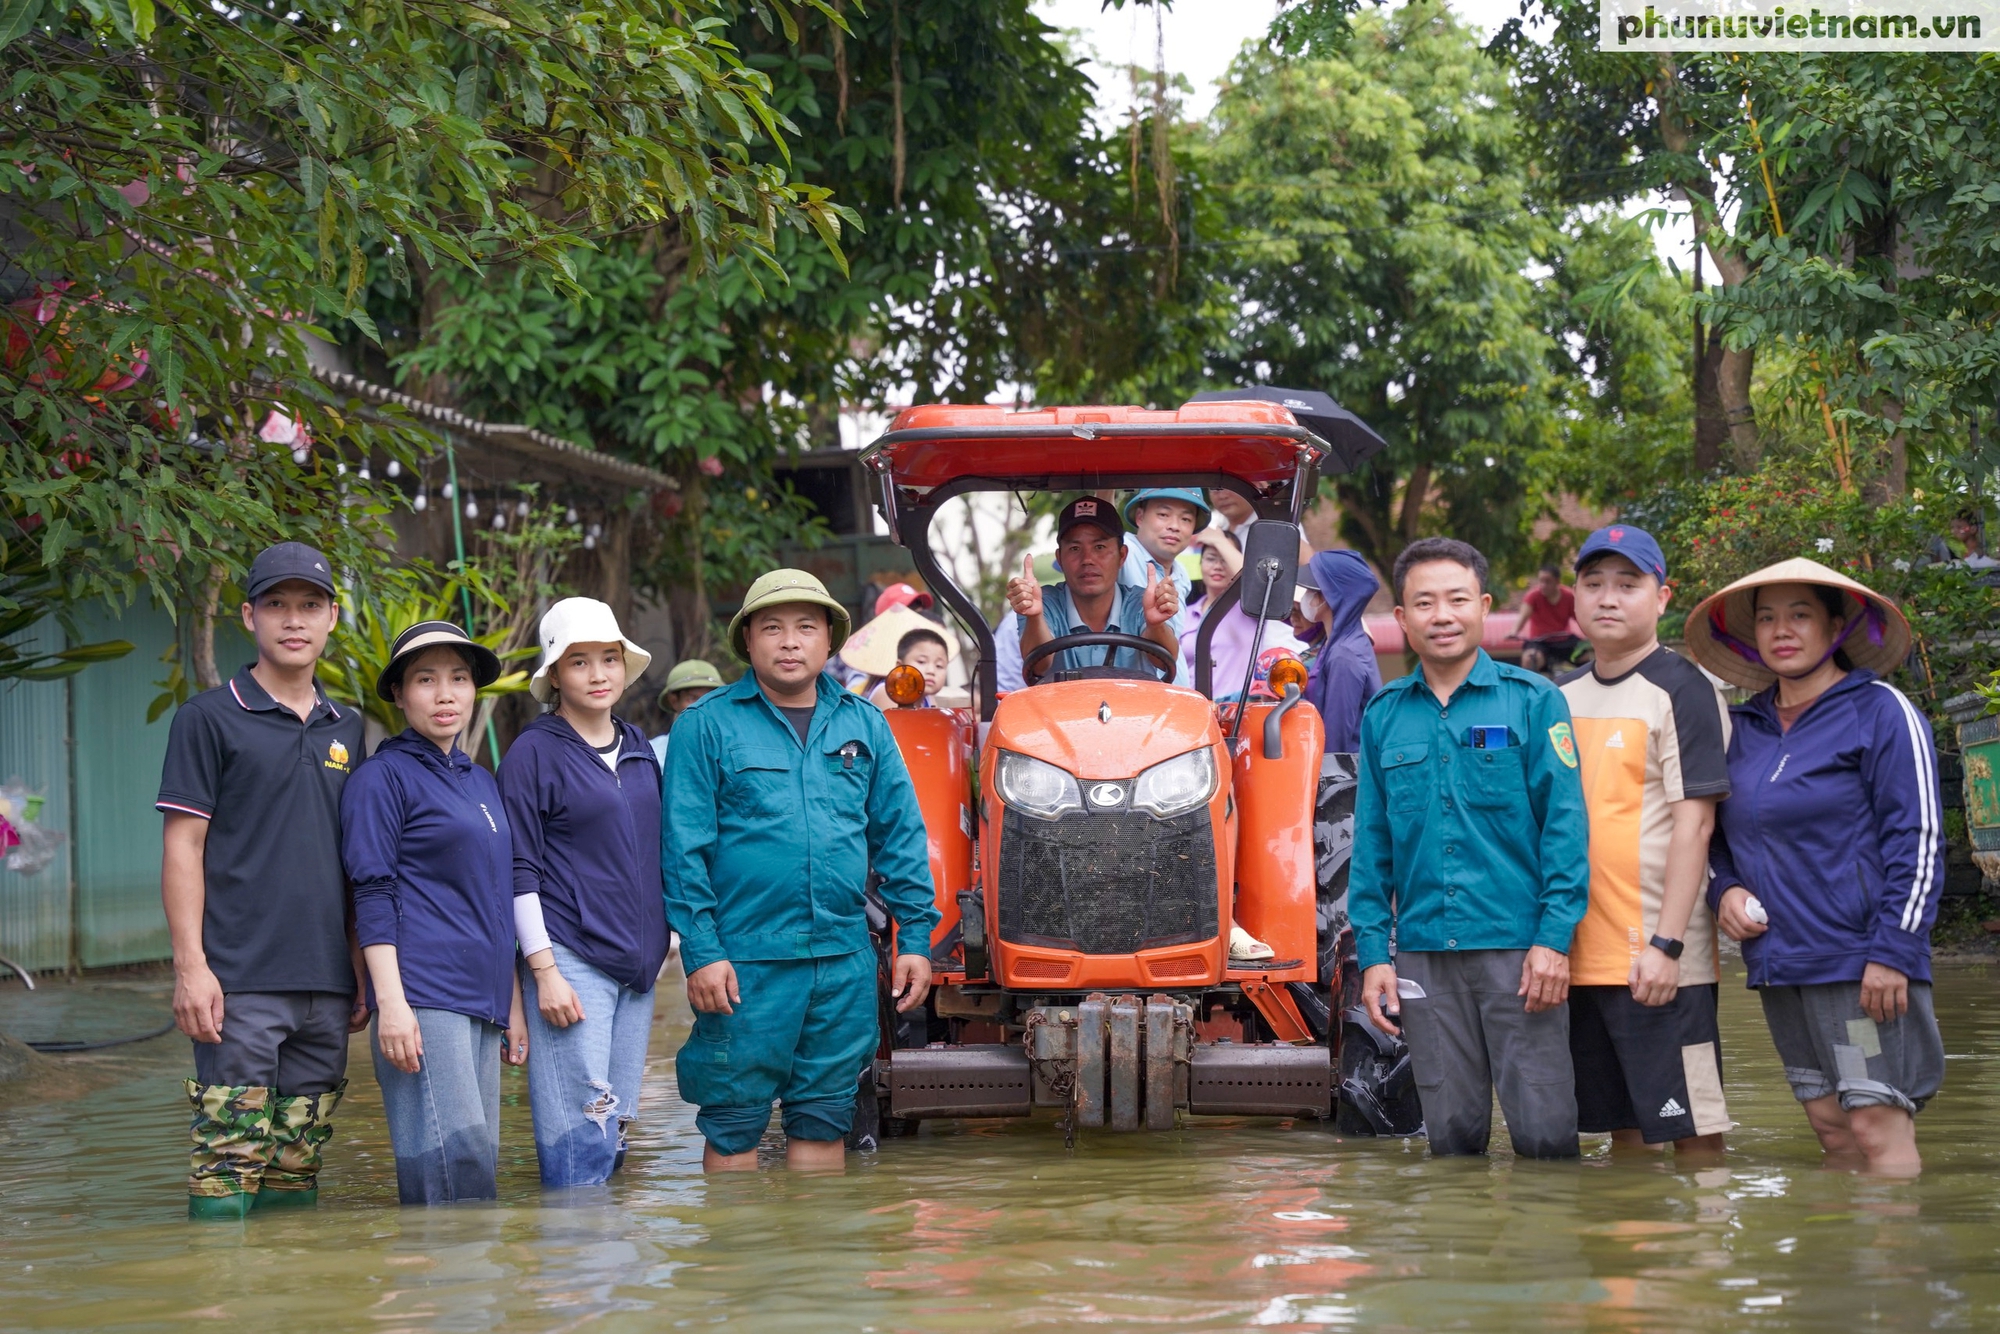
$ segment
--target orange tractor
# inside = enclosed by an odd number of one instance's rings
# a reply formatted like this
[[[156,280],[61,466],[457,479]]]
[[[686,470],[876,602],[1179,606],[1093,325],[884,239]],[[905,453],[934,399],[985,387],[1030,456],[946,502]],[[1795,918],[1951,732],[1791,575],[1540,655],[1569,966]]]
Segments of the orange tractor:
[[[1074,1128],[1171,1129],[1180,1114],[1327,1118],[1334,1114],[1349,980],[1338,941],[1323,940],[1316,896],[1314,828],[1325,732],[1317,712],[1299,698],[1306,671],[1294,660],[1271,669],[1274,697],[1217,705],[1235,686],[1206,680],[1209,636],[1232,605],[1277,620],[1292,608],[1301,518],[1332,449],[1279,405],[1229,400],[1177,409],[928,407],[907,409],[865,453],[891,533],[980,648],[970,710],[893,707],[887,713],[923,808],[942,921],[930,945],[936,985],[924,1008],[899,1017],[884,997],[879,1058],[863,1076],[856,1139],[909,1132],[920,1119],[1018,1117],[1053,1108]],[[1135,649],[1145,666],[1054,670],[1026,689],[997,694],[993,630],[931,551],[930,526],[941,505],[968,492],[1093,491],[1146,486],[1226,488],[1254,507],[1242,578],[1203,617],[1194,683],[1174,683],[1176,663],[1148,639],[1114,633],[1066,634],[1028,655],[1034,662],[1072,648]],[[1274,958],[1246,963],[1228,955],[1232,923],[1273,948]],[[1371,1060],[1394,1061],[1397,1053],[1370,1028]],[[892,948],[885,916],[877,933],[885,961]]]

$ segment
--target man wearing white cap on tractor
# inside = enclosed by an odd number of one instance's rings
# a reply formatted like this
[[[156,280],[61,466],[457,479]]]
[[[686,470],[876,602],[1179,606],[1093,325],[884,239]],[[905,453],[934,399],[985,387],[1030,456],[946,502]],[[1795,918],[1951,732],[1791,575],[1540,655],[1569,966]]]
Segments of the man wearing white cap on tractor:
[[[849,613],[810,573],[781,568],[755,580],[729,627],[729,641],[750,668],[739,680],[696,701],[683,716],[668,757],[666,834],[662,847],[668,917],[679,934],[695,1024],[676,1061],[681,1097],[697,1106],[706,1171],[753,1170],[774,1102],[780,1103],[789,1167],[840,1171],[859,1095],[873,1096],[872,1081],[862,1084],[878,1044],[878,961],[870,940],[865,897],[872,870],[899,942],[887,986],[899,1012],[918,1006],[930,989],[930,940],[938,922],[926,833],[910,776],[882,711],[840,685],[825,669],[849,632]]]
[[[556,707],[530,723],[511,746],[496,775],[512,834],[516,932],[524,962],[523,995],[530,1033],[528,1076],[538,1162],[545,1187],[601,1185],[623,1162],[628,1127],[636,1114],[654,1003],[653,987],[669,949],[656,849],[661,831],[661,772],[642,732],[611,709],[649,666],[651,655],[625,637],[610,606],[592,599],[569,597],[544,612],[538,633],[543,657],[529,684],[533,698]]]

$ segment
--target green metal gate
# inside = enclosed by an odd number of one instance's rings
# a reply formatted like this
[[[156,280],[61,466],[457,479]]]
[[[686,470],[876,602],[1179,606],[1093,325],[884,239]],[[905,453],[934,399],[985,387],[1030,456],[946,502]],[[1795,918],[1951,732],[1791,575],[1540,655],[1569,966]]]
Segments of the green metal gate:
[[[29,790],[46,796],[40,820],[66,836],[52,864],[34,876],[22,876],[0,867],[0,954],[30,969],[63,968],[70,964],[73,825],[71,818],[67,704],[68,692],[64,682],[16,682],[0,684],[0,782],[22,781]],[[7,638],[15,647],[34,643],[44,651],[61,646],[62,631],[47,620]]]
[[[67,836],[55,862],[33,877],[0,870],[0,952],[31,969],[103,966],[165,959],[171,954],[159,891],[163,822],[153,807],[173,712],[149,724],[145,717],[165,670],[161,658],[174,641],[174,624],[164,612],[146,603],[118,614],[103,606],[79,609],[77,643],[126,638],[136,649],[123,659],[92,665],[65,682],[0,685],[0,781],[18,777],[46,798],[42,820]],[[15,638],[61,637],[53,622],[45,622]],[[238,636],[218,633],[219,654],[241,647]]]

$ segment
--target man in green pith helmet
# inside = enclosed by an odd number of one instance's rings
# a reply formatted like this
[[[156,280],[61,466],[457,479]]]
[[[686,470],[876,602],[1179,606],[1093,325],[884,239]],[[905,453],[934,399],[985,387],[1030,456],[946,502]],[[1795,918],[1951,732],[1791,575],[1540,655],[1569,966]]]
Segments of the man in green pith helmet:
[[[649,740],[664,773],[669,740],[674,722],[689,705],[712,690],[720,689],[724,683],[717,669],[706,660],[691,659],[678,662],[671,670],[658,698],[659,707],[667,714],[667,730]]]
[[[863,900],[871,871],[899,934],[890,987],[899,1011],[921,1004],[930,986],[929,944],[938,919],[924,824],[911,780],[883,712],[843,687],[824,669],[849,632],[849,612],[809,573],[784,568],[758,578],[729,627],[730,643],[750,668],[738,681],[695,700],[680,718],[667,762],[662,856],[668,921],[679,936],[695,1026],[676,1059],[681,1096],[697,1106],[707,1171],[753,1169],[774,1100],[781,1106],[789,1167],[840,1170],[854,1116],[858,1081],[877,1047],[876,963]]]

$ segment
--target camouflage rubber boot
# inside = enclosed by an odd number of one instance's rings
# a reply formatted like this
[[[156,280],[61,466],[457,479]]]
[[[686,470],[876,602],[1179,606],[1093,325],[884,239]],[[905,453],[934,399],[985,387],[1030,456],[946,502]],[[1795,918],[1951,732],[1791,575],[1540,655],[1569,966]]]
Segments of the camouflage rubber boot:
[[[256,1201],[258,1207],[315,1205],[317,1201],[317,1176],[321,1166],[321,1149],[332,1134],[332,1116],[348,1087],[344,1079],[335,1089],[323,1094],[273,1098],[271,1137],[274,1151]]]
[[[202,1085],[191,1079],[184,1083],[194,1114],[190,1130],[192,1144],[189,1189],[189,1217],[201,1219],[241,1219],[249,1213],[257,1197],[271,1153],[271,1092],[265,1087]]]

